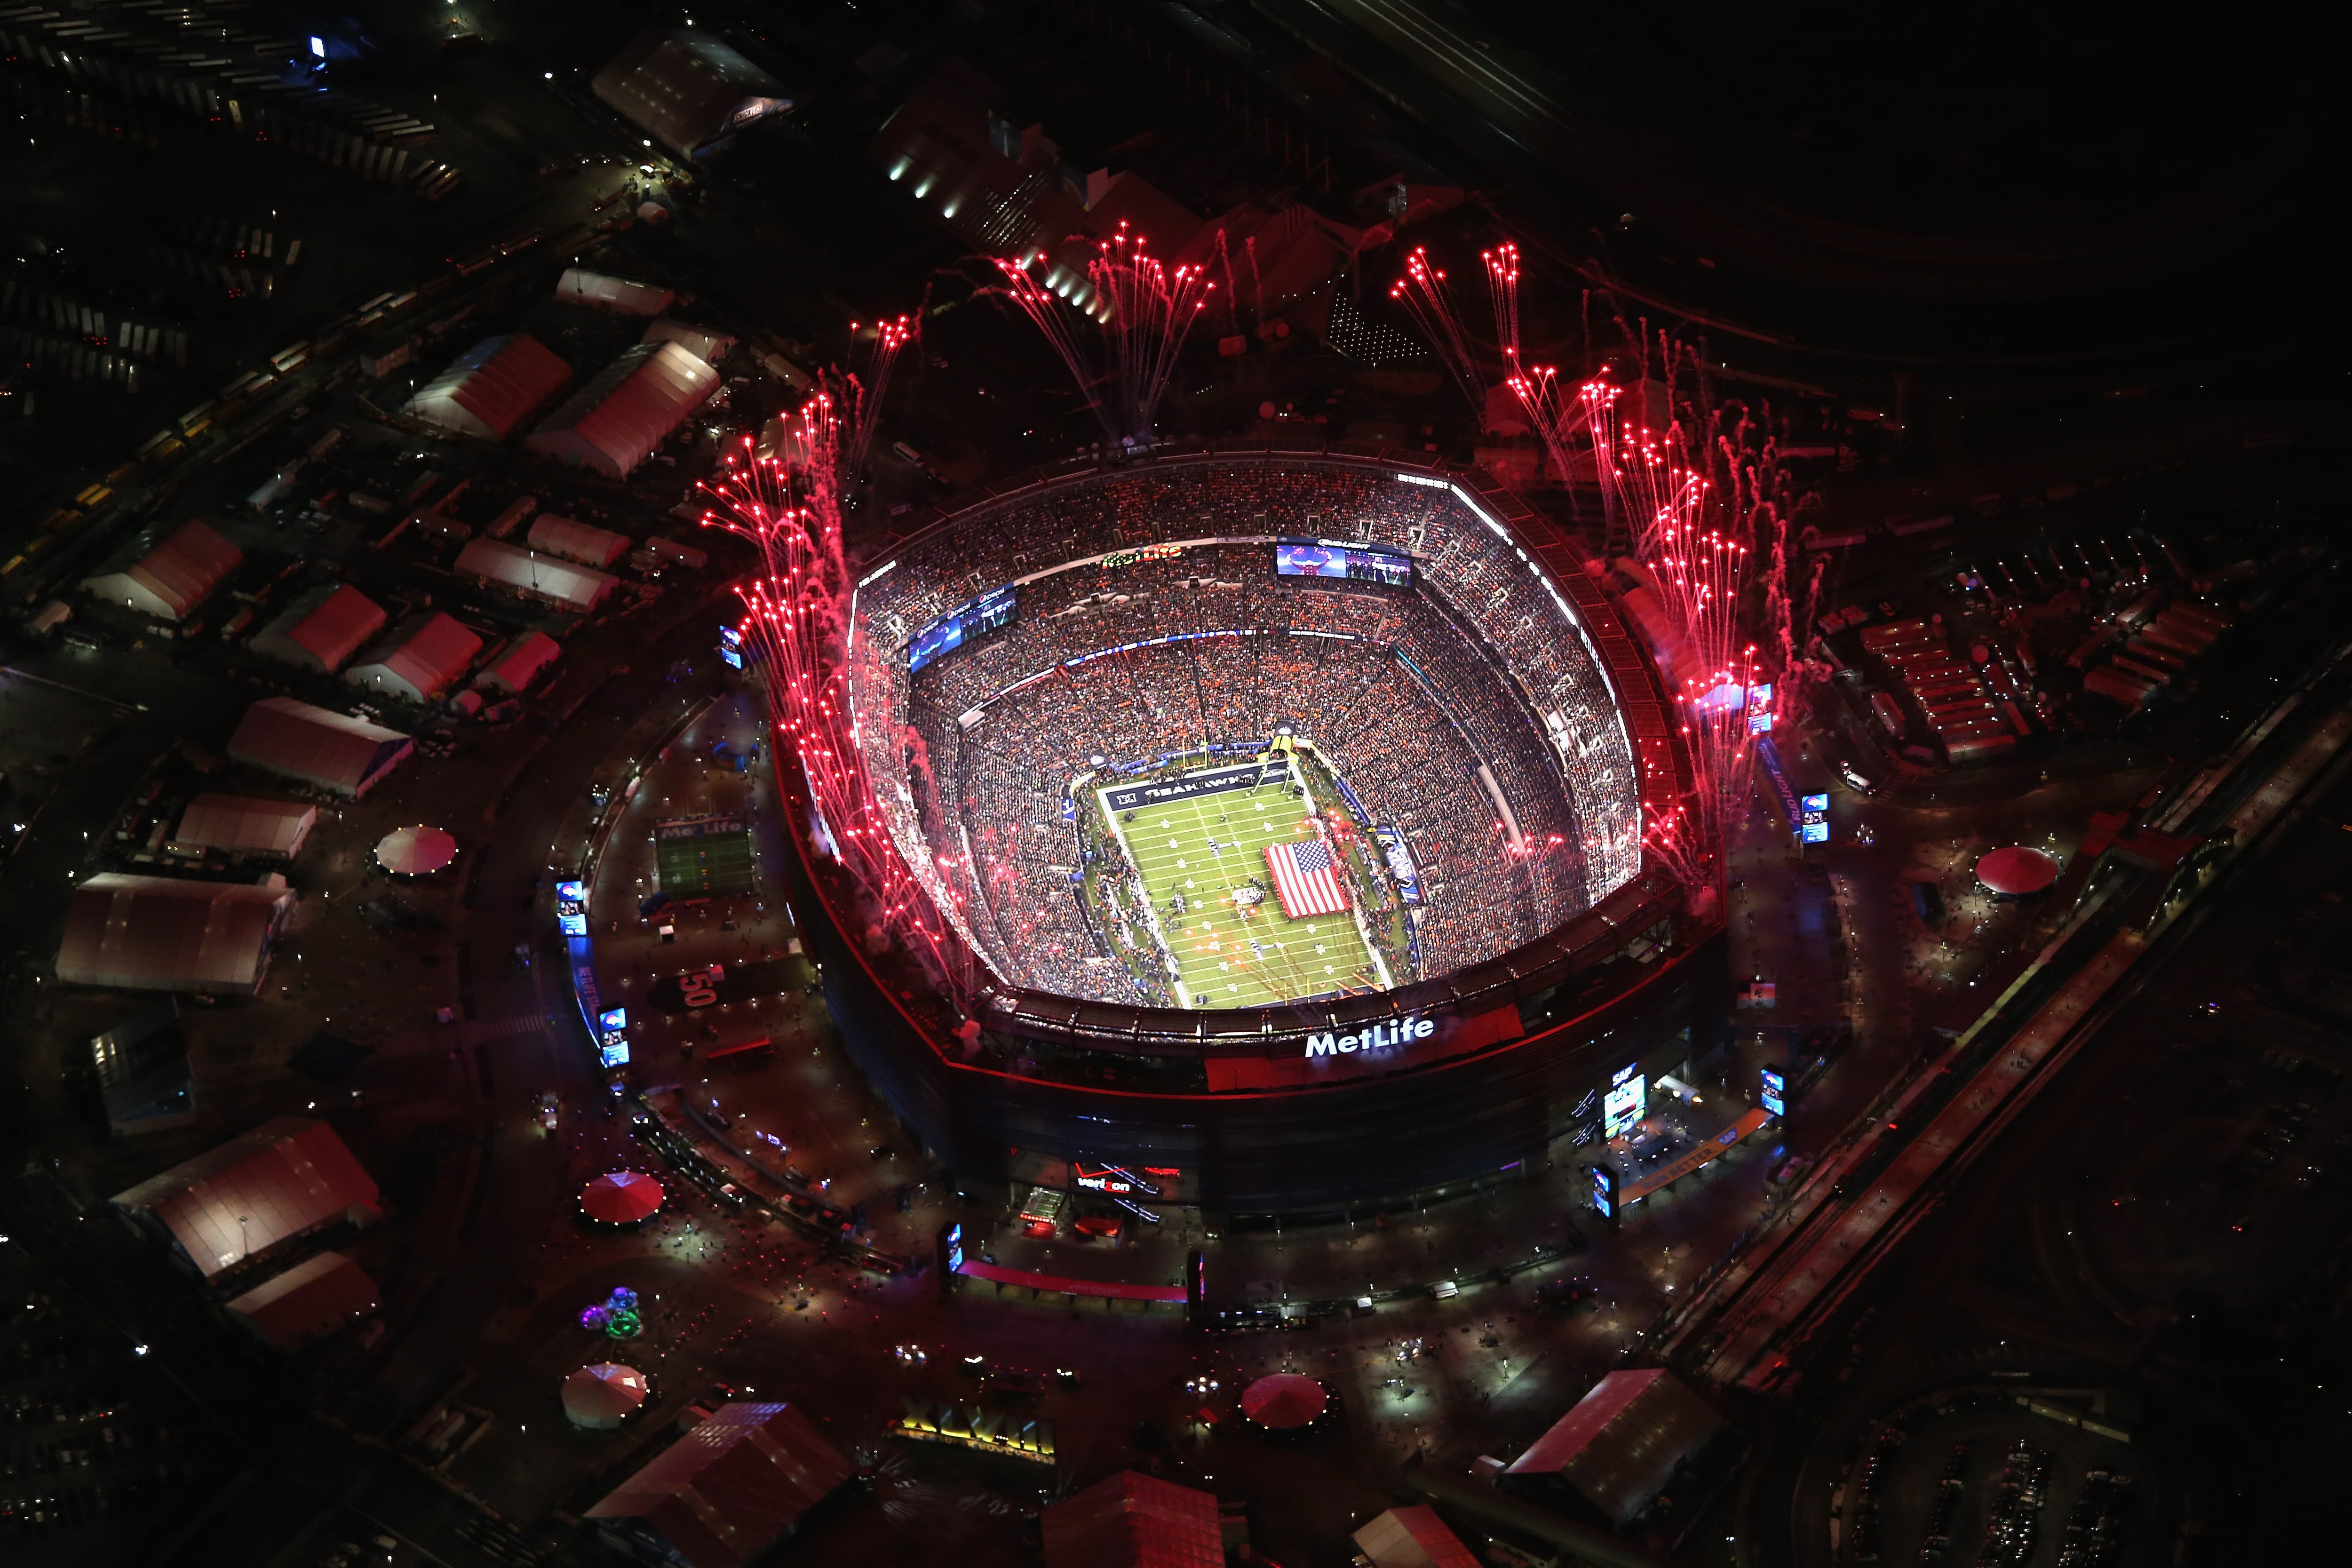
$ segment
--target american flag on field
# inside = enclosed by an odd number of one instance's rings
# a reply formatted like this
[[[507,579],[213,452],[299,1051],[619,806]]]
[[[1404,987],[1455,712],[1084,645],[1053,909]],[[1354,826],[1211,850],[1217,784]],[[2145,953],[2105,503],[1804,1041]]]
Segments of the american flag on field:
[[[1293,919],[1339,914],[1348,908],[1344,890],[1337,876],[1331,851],[1321,840],[1312,840],[1267,846],[1265,854],[1284,913]]]

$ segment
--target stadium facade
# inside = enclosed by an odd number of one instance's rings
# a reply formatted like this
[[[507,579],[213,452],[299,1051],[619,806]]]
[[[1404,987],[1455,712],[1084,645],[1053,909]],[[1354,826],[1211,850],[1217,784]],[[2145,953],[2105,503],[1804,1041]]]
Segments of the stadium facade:
[[[1386,448],[1163,450],[1121,466],[1047,470],[948,510],[866,572],[849,612],[849,681],[881,815],[909,868],[971,955],[971,985],[946,985],[885,934],[832,856],[833,833],[780,746],[793,912],[852,1058],[961,1186],[981,1194],[1034,1180],[1198,1204],[1213,1215],[1320,1214],[1441,1194],[1538,1170],[1556,1141],[1597,1128],[1630,1082],[1679,1070],[1719,1039],[1727,1005],[1723,913],[1643,852],[1644,803],[1673,800],[1691,785],[1662,683],[1599,584],[1540,516],[1476,471]],[[942,853],[971,835],[962,763],[925,745],[924,708],[942,748],[987,731],[994,700],[1083,677],[1090,660],[1189,639],[1188,659],[1351,639],[1408,669],[1467,748],[1495,843],[1422,868],[1421,908],[1388,911],[1409,934],[1450,930],[1441,954],[1420,954],[1390,982],[1226,1008],[1185,982],[1167,995],[1102,925],[1124,906],[1155,930],[1160,919],[1095,888],[1117,852],[1068,826],[1077,791],[1055,778],[1183,778],[1278,742],[1172,723],[1162,752],[1109,757],[1097,728],[1070,736],[1070,755],[1038,758],[1038,798],[1063,807],[1011,836],[1065,844],[1061,897],[991,887],[990,855]],[[1270,583],[1284,543],[1318,542],[1345,581],[1311,600],[1250,599],[1246,585],[1199,574],[1151,613],[1192,629],[1103,649],[1097,637],[1131,631],[1132,606],[1087,575],[1199,554],[1228,573],[1236,551],[1261,551]],[[955,722],[941,727],[928,674],[993,650],[999,668],[946,689]],[[1395,806],[1342,790],[1329,813],[1339,843]],[[1409,640],[1431,625],[1462,639],[1452,683],[1425,672],[1446,655]],[[1372,619],[1354,633],[1295,623],[1335,607]],[[1004,632],[1052,615],[1070,624],[1045,644]],[[1034,914],[1094,941],[1065,959]],[[1091,626],[1067,605],[1097,599],[1114,617]],[[1314,731],[1319,715],[1305,706],[1285,728]],[[1562,830],[1539,837],[1531,825],[1548,810]],[[1326,742],[1342,773],[1349,748]],[[1474,787],[1451,775],[1428,790]]]

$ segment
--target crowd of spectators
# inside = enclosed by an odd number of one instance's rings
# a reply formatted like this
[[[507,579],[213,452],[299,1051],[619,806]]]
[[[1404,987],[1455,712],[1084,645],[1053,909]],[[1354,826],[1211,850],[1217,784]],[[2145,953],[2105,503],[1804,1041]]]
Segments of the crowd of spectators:
[[[1418,930],[1424,973],[1438,973],[1501,952],[1584,908],[1639,868],[1635,771],[1608,684],[1584,636],[1516,549],[1453,492],[1343,462],[1241,465],[1229,460],[1085,479],[964,512],[906,547],[889,573],[860,591],[865,639],[856,678],[860,712],[893,714],[920,733],[983,885],[967,912],[1010,979],[1066,994],[1135,1002],[1136,986],[1084,918],[1073,877],[1082,851],[1061,795],[1093,755],[1127,766],[1215,742],[1265,737],[1282,723],[1316,742],[1373,817],[1407,832],[1429,899]],[[1279,534],[1349,538],[1411,552],[1417,566],[1414,588],[1276,576],[1266,541]],[[1042,573],[1024,585],[1012,626],[908,677],[902,647],[937,616],[992,587]],[[961,864],[963,844],[928,844],[911,798],[885,784],[882,803],[902,848],[940,897],[939,857]],[[877,780],[896,777],[900,726],[867,722],[863,733]],[[1483,763],[1510,809],[1522,840],[1512,849],[1476,771]],[[1171,557],[1102,564],[1097,557],[1179,542],[1187,547]]]

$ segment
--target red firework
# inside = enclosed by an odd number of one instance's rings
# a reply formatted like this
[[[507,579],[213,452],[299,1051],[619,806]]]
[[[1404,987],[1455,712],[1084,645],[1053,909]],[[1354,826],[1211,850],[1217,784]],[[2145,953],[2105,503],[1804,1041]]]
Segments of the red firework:
[[[1651,634],[1667,667],[1696,780],[1686,798],[1647,803],[1643,838],[1655,856],[1694,884],[1719,885],[1725,871],[1722,847],[1731,814],[1748,799],[1755,737],[1782,715],[1797,711],[1819,668],[1801,652],[1800,628],[1810,623],[1822,576],[1819,563],[1803,590],[1788,584],[1787,521],[1770,488],[1777,468],[1770,441],[1758,441],[1744,417],[1725,430],[1720,416],[1678,397],[1675,374],[1687,355],[1672,339],[1629,332],[1640,410],[1629,417],[1620,386],[1598,375],[1576,384],[1553,366],[1528,363],[1522,350],[1519,249],[1507,240],[1482,253],[1504,380],[1543,445],[1555,472],[1567,480],[1589,459],[1609,516],[1630,538],[1633,565],[1659,612]],[[1482,416],[1485,381],[1439,268],[1417,247],[1391,293],[1412,311],[1437,356]],[[1766,552],[1760,607],[1750,603],[1759,551]],[[1761,622],[1763,649],[1742,635],[1743,621],[1752,615]]]
[[[1155,427],[1156,413],[1190,334],[1216,287],[1205,264],[1168,266],[1149,252],[1147,239],[1123,223],[1110,238],[1099,241],[1082,275],[1039,257],[992,260],[1003,283],[986,291],[1006,300],[1026,316],[1055,350],[1113,442],[1123,445],[1149,444]],[[1095,323],[1092,331],[1079,327],[1080,316]]]
[[[970,942],[957,940],[962,898],[947,888],[926,852],[910,853],[875,791],[851,686],[851,666],[858,654],[850,608],[853,585],[842,547],[839,458],[845,435],[835,403],[822,391],[786,421],[780,451],[761,456],[748,437],[726,456],[715,481],[699,487],[711,504],[702,522],[748,539],[760,552],[760,572],[736,588],[743,605],[742,636],[762,667],[775,744],[793,756],[808,788],[811,836],[852,882],[867,905],[866,945],[877,952],[894,940],[921,961],[949,994],[968,1003],[974,987]]]

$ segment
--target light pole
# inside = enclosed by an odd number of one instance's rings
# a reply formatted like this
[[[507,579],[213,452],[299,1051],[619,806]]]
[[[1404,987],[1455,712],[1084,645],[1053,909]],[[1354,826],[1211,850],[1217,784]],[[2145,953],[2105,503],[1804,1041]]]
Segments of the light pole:
[[[248,1258],[250,1250],[247,1229],[249,1216],[240,1215],[236,1217],[240,1227],[240,1240],[241,1249],[238,1262],[242,1263]]]

